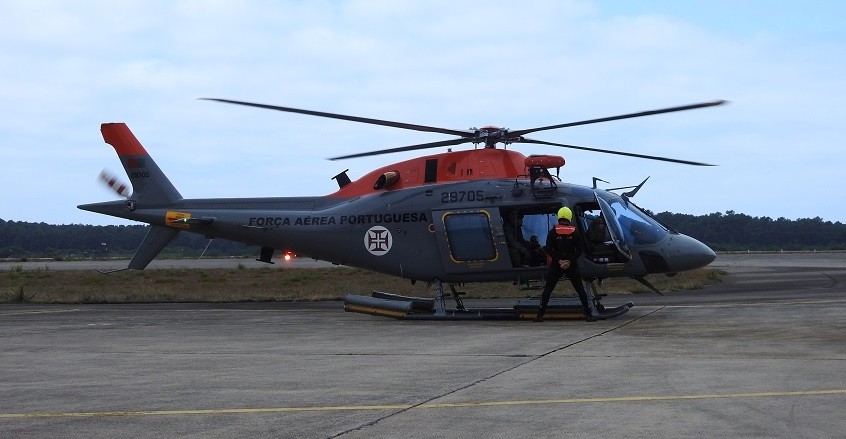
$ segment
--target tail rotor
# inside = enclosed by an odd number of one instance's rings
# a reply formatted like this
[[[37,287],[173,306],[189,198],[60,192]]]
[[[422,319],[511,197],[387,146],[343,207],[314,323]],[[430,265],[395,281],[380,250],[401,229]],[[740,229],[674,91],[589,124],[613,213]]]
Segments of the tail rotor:
[[[99,175],[99,179],[118,195],[124,198],[128,198],[131,196],[128,184],[121,182],[117,177],[113,176],[110,172],[105,169],[103,169]]]

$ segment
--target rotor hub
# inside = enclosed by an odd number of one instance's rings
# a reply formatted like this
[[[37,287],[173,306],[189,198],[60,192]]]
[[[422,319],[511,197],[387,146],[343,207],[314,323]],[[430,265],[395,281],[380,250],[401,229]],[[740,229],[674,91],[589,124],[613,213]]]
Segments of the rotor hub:
[[[502,142],[505,144],[512,143],[506,139],[509,131],[507,128],[502,128],[497,126],[490,125],[480,128],[471,128],[475,131],[476,137],[473,142],[475,144],[484,143],[486,148],[494,148],[497,143]]]

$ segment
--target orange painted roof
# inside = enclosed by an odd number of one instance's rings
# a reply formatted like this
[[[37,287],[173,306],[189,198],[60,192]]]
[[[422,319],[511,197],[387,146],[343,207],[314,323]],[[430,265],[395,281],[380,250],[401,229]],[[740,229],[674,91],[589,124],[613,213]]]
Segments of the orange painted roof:
[[[422,186],[426,184],[490,179],[513,178],[527,175],[524,155],[518,152],[501,149],[484,148],[465,151],[452,152],[420,157],[379,168],[348,184],[330,196],[334,197],[345,198],[377,193],[387,190],[396,190]],[[373,186],[382,174],[391,171],[399,171],[399,180],[388,188],[375,190]],[[427,182],[427,161],[429,164],[429,177]],[[436,165],[431,163],[436,160]]]

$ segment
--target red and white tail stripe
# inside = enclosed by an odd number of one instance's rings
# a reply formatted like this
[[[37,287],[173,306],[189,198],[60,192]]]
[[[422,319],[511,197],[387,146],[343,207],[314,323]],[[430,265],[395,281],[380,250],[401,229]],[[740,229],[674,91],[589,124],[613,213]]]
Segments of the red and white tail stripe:
[[[130,196],[129,192],[128,185],[121,182],[115,177],[111,175],[104,169],[99,176],[100,180],[106,183],[106,185],[119,195],[126,198]]]

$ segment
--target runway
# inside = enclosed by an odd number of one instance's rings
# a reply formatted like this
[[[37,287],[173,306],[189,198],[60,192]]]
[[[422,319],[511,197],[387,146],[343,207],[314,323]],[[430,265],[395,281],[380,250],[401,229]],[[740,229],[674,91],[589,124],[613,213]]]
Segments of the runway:
[[[569,321],[526,322],[522,321],[438,322],[403,321],[343,312],[340,302],[301,303],[42,306],[0,304],[0,437],[232,437],[401,438],[627,437],[632,438],[725,437],[843,438],[846,424],[846,253],[828,254],[720,255],[714,265],[728,271],[724,283],[694,292],[608,297],[609,306],[633,300],[636,307],[617,319],[597,322]]]

